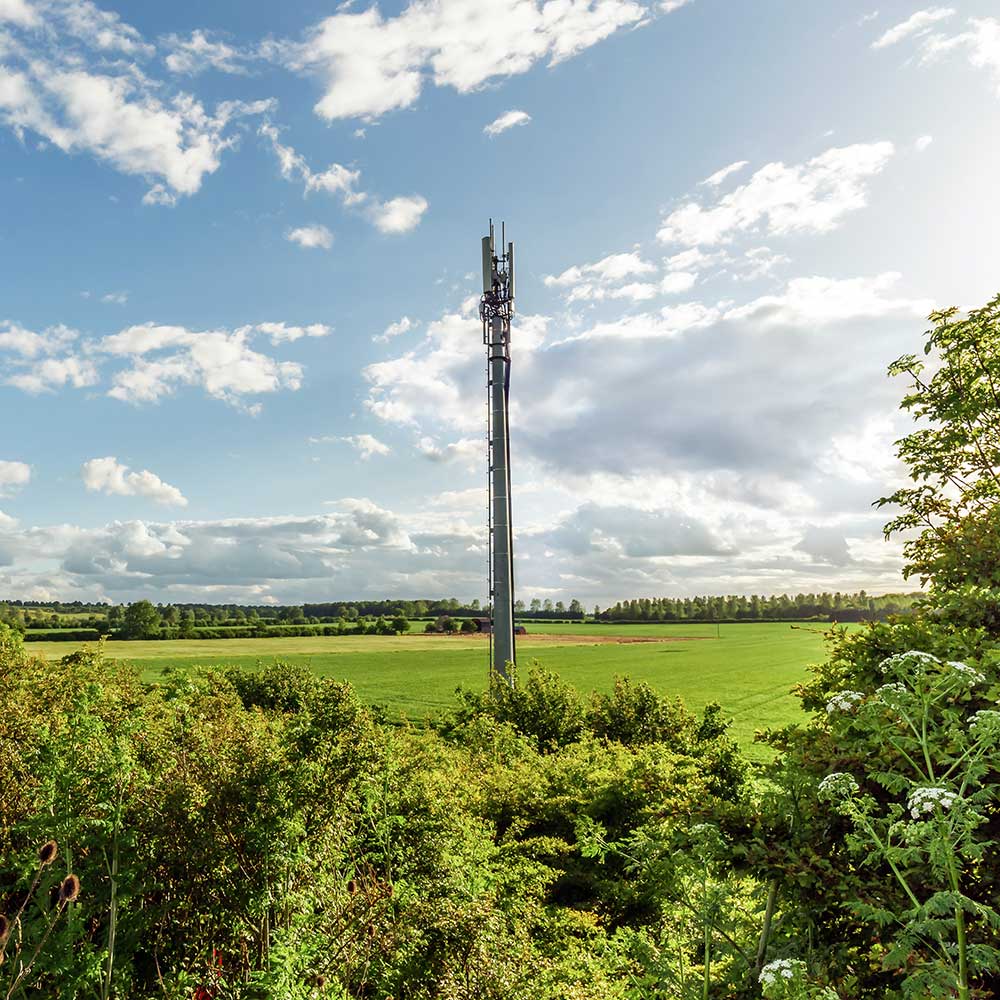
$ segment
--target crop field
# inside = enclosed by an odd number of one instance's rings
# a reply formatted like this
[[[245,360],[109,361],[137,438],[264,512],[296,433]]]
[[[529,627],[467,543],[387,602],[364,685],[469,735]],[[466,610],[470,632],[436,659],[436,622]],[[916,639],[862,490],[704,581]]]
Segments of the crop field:
[[[807,665],[823,658],[823,626],[792,626],[787,623],[711,625],[573,625],[547,624],[529,625],[532,633],[517,640],[521,669],[534,659],[583,691],[610,689],[616,674],[647,682],[664,693],[681,696],[690,709],[700,710],[707,702],[718,701],[734,720],[733,732],[743,745],[750,745],[755,729],[784,725],[800,717],[799,705],[789,690],[807,676]],[[108,655],[134,663],[154,683],[167,667],[190,668],[207,665],[235,665],[249,669],[278,659],[308,666],[321,675],[349,681],[365,701],[386,705],[392,716],[415,720],[432,715],[453,704],[455,687],[482,688],[485,676],[486,641],[484,636],[429,636],[413,633],[401,636],[292,637],[285,639],[190,640],[107,643]],[[55,661],[73,648],[64,643],[34,643],[31,650]]]

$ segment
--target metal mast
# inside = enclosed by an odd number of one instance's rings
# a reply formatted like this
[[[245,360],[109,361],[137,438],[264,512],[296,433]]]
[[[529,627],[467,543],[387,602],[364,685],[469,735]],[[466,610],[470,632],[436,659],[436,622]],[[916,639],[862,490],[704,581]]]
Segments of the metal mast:
[[[490,220],[489,235],[482,238],[483,295],[480,306],[484,341],[487,351],[488,417],[488,480],[489,486],[488,519],[490,557],[489,574],[489,596],[491,612],[490,664],[506,682],[512,680],[507,666],[515,664],[513,551],[512,544],[509,431],[510,338],[512,317],[514,310],[514,243],[504,244],[505,234],[502,227],[499,255],[495,243],[494,225]]]

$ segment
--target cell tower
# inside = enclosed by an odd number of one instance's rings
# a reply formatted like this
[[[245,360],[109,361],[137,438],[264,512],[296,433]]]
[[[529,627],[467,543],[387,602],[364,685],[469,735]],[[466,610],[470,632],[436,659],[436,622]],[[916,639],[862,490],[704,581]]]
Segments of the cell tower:
[[[512,543],[509,430],[510,343],[511,321],[514,310],[514,243],[505,244],[505,232],[502,224],[499,255],[495,243],[494,225],[490,220],[489,235],[482,238],[483,293],[480,305],[484,343],[487,348],[488,407],[487,411],[488,477],[489,594],[491,625],[489,654],[491,671],[495,668],[505,681],[512,681],[507,665],[515,663],[513,550]]]

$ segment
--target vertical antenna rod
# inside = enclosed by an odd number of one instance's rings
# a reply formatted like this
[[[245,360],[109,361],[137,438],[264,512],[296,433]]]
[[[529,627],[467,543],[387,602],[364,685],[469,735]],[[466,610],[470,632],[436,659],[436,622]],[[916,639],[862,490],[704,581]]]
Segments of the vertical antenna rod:
[[[514,302],[513,243],[503,246],[502,238],[498,255],[492,219],[489,234],[482,239],[483,292],[480,306],[484,343],[487,348],[488,366],[488,416],[489,498],[488,521],[490,548],[490,598],[491,616],[490,662],[504,680],[510,682],[509,666],[515,664],[513,552],[512,546],[509,428],[510,339]]]

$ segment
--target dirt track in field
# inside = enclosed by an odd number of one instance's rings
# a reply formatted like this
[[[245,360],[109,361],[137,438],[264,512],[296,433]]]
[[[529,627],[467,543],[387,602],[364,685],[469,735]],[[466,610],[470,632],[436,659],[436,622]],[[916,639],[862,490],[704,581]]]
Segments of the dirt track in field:
[[[669,643],[711,640],[713,636],[664,636],[666,637],[590,635],[574,633],[558,634],[528,632],[527,634],[515,636],[517,641],[527,640],[532,643],[566,645],[658,643]],[[437,633],[413,633],[433,639],[447,639],[455,637],[467,639],[488,639],[487,633],[456,633],[452,635]]]

